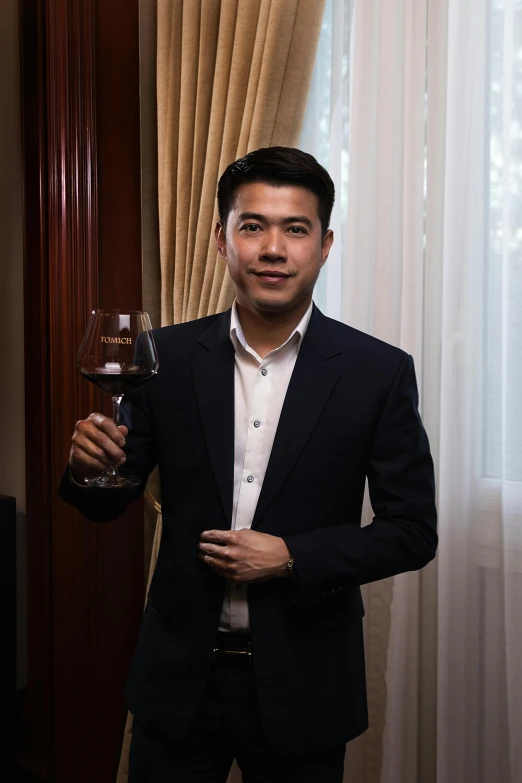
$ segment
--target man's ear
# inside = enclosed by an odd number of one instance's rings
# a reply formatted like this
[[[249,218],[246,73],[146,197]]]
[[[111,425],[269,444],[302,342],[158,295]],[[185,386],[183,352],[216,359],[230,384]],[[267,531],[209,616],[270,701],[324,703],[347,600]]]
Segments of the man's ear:
[[[329,254],[332,245],[334,240],[334,234],[332,230],[328,229],[325,233],[322,240],[322,249],[321,253],[322,257],[322,262],[321,267],[325,264]]]
[[[215,240],[217,245],[218,251],[226,261],[226,242],[224,229],[221,223],[218,221],[216,224],[214,232]]]

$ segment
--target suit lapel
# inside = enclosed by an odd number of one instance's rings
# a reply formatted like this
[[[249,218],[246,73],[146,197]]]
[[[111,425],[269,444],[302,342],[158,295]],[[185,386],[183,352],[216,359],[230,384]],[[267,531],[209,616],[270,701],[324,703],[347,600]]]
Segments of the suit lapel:
[[[233,501],[234,450],[234,349],[229,335],[230,323],[230,310],[218,317],[200,339],[200,355],[193,361],[193,373],[195,392],[206,441],[209,457],[226,518],[230,527]]]
[[[339,378],[339,374],[328,365],[328,360],[341,353],[329,333],[327,320],[314,305],[312,316],[302,343],[286,395],[252,526],[256,526],[268,507],[287,479],[309,438]]]

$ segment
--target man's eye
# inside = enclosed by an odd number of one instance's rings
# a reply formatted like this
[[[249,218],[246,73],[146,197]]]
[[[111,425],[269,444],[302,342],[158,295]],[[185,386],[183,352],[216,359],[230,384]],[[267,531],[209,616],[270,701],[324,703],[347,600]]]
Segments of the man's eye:
[[[254,224],[246,224],[240,229],[243,231],[249,232],[250,233],[254,233],[261,229],[258,225]]]
[[[289,229],[290,232],[294,234],[305,234],[306,232],[304,228],[299,226],[291,226]]]

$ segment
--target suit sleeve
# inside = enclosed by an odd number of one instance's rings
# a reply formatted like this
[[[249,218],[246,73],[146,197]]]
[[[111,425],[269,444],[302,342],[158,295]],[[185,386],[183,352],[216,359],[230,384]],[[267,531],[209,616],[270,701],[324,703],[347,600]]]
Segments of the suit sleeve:
[[[121,405],[119,423],[128,427],[129,431],[124,450],[126,454],[126,462],[119,468],[120,474],[137,475],[141,480],[139,487],[109,489],[85,487],[80,485],[72,480],[68,465],[62,478],[58,493],[64,500],[75,507],[88,518],[97,522],[107,522],[118,518],[134,500],[141,496],[144,491],[148,478],[157,463],[157,457],[147,394],[146,387],[142,386],[135,392],[125,397]]]
[[[418,413],[418,393],[412,357],[407,354],[394,380],[374,433],[367,465],[368,486],[374,515],[372,523],[364,527],[340,520],[339,524],[284,537],[294,559],[298,586],[306,592],[320,591],[333,584],[363,584],[422,567],[435,557],[437,542],[434,473],[427,436]]]

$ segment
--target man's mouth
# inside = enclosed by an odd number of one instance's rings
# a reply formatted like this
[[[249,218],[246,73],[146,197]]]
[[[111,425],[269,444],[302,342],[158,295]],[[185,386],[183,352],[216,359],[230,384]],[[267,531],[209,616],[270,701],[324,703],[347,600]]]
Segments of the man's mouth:
[[[291,276],[286,273],[275,270],[260,270],[262,271],[252,272],[257,276],[269,278],[287,278]]]

